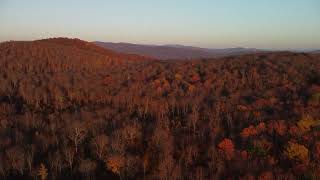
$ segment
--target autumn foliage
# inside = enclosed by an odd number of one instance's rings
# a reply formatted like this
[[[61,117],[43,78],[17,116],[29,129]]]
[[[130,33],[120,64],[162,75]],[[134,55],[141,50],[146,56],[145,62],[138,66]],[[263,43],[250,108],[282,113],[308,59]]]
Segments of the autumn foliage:
[[[218,144],[218,146],[223,152],[228,160],[232,159],[234,155],[234,145],[232,141],[233,140],[231,140],[227,138],[223,140]]]
[[[108,158],[107,158],[106,162],[105,162],[108,169],[109,169],[113,172],[117,174],[121,175],[121,172],[125,165],[124,162],[125,164],[124,158],[120,155],[114,155],[116,156],[112,156]]]
[[[251,125],[247,128],[244,128],[241,133],[241,137],[244,138],[248,138],[248,137],[257,135],[262,133],[266,131],[266,129],[267,131],[266,126],[264,122],[259,123],[257,126],[254,127],[253,125]]]
[[[5,42],[0,44],[0,179],[169,179],[319,179],[320,165],[320,110],[319,95],[320,79],[320,56],[311,54],[283,52],[260,53],[211,59],[179,60],[159,61],[140,56],[117,53],[77,39],[56,38],[29,42]]]
[[[248,137],[257,135],[258,132],[257,132],[256,128],[251,125],[252,126],[250,126],[247,128],[243,129],[242,133],[241,131],[241,136],[244,138],[248,138]]]
[[[316,125],[317,122],[309,115],[305,115],[305,117],[304,117],[299,121],[297,122],[297,126],[302,133],[304,133],[310,131],[313,126]]]
[[[41,180],[46,180],[48,175],[48,171],[44,164],[40,164],[40,166],[38,172],[38,176],[39,176]]]
[[[297,144],[299,143],[289,142],[285,151],[285,154],[289,159],[301,162],[308,162],[309,160],[309,152],[307,148],[303,145]]]

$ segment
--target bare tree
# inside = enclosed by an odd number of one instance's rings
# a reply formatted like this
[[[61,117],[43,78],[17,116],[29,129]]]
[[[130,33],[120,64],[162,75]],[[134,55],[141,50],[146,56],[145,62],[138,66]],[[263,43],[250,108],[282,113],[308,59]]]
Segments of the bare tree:
[[[109,140],[108,136],[104,135],[106,134],[102,134],[97,136],[92,140],[92,144],[94,148],[94,152],[98,158],[102,160],[103,158],[106,154],[108,146]]]
[[[26,149],[26,154],[25,156],[27,167],[29,171],[30,174],[32,171],[32,166],[34,158],[35,148],[35,147],[32,143],[30,146],[29,144],[27,148]]]
[[[66,161],[70,169],[72,170],[73,166],[73,164],[75,156],[75,150],[71,147],[66,147],[63,149],[63,153]]]
[[[63,162],[62,157],[59,151],[57,151],[52,153],[51,153],[49,157],[50,167],[51,170],[56,173],[60,173],[62,170]]]
[[[87,132],[84,124],[78,121],[73,121],[68,130],[68,137],[73,143],[75,147],[75,153],[79,152],[78,151],[78,148],[79,144],[83,141],[85,137]]]

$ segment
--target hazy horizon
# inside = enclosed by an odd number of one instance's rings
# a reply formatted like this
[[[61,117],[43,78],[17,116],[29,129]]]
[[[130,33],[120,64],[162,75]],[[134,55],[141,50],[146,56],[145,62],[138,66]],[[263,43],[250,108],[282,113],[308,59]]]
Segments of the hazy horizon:
[[[104,2],[95,0],[91,1],[75,0],[66,1],[58,0],[53,2],[45,0],[31,0],[26,3],[16,0],[5,0],[0,2],[0,21],[2,25],[0,32],[0,42],[11,40],[31,40],[55,37],[62,37],[77,38],[88,41],[121,42],[137,44],[165,45],[174,44],[207,48],[224,48],[243,47],[276,50],[315,50],[320,49],[320,1],[314,0],[284,0],[280,2],[275,0],[265,1],[260,0],[254,1],[245,0],[241,1],[229,0],[225,1],[189,0],[182,2],[174,2],[167,0],[159,2],[154,2],[143,0],[135,2],[131,1]]]

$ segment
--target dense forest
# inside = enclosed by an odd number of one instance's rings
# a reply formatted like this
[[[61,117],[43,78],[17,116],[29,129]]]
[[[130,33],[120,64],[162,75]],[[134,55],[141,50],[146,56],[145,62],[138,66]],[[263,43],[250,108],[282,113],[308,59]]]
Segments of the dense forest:
[[[0,44],[0,179],[162,179],[166,180],[191,179],[201,180],[210,179],[320,179],[320,55],[314,54],[283,52],[257,53],[249,55],[231,56],[222,58],[189,60],[154,60],[143,56],[117,53],[77,39],[56,38],[29,42],[5,42]]]

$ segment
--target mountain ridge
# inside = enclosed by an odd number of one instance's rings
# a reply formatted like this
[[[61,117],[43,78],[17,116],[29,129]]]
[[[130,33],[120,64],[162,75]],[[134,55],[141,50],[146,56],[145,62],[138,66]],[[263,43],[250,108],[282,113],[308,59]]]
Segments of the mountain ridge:
[[[225,56],[236,55],[248,54],[260,52],[267,52],[266,50],[251,48],[245,48],[241,47],[229,48],[216,49],[196,47],[192,46],[187,46],[174,44],[170,45],[171,44],[165,45],[151,45],[137,44],[121,42],[120,43],[106,42],[96,41],[92,42],[99,46],[119,52],[124,53],[129,53],[147,56],[162,60],[169,59],[187,59],[208,58],[221,57]]]

